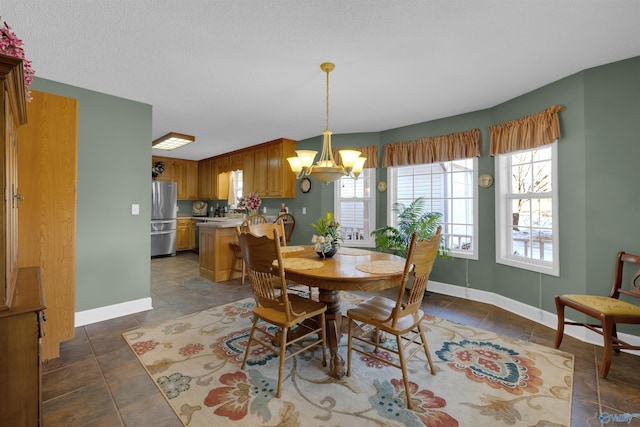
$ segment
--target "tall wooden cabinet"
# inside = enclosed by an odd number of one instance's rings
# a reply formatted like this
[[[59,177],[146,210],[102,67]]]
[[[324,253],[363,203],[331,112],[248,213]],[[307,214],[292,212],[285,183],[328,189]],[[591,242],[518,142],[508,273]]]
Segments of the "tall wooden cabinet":
[[[47,360],[59,357],[59,343],[74,338],[75,322],[76,222],[76,198],[78,131],[78,102],[74,99],[47,93],[32,91],[32,101],[27,104],[28,123],[18,129],[18,176],[22,198],[20,202],[18,236],[20,243],[18,266],[23,267],[37,265],[41,267],[47,303],[45,333],[42,342],[42,359]]]
[[[296,141],[281,138],[257,146],[253,149],[254,153],[254,162],[253,191],[261,197],[274,198],[295,198],[296,194],[295,183],[295,176],[291,170],[286,160],[287,157],[295,156]]]
[[[2,283],[0,294],[0,388],[3,392],[0,402],[0,417],[2,425],[21,426],[42,426],[42,406],[40,345],[42,314],[45,307],[44,294],[39,267],[18,268],[19,236],[18,230],[19,214],[18,207],[22,208],[22,196],[18,187],[18,154],[19,138],[18,131],[27,121],[23,67],[22,60],[0,54],[0,144],[0,178],[4,194],[0,216],[0,253],[2,257],[0,264]]]

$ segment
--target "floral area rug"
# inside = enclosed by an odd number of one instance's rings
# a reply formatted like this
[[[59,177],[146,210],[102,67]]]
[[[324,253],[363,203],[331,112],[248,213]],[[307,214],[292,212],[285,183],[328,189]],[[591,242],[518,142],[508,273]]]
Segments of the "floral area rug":
[[[257,345],[252,346],[248,364],[244,371],[240,369],[251,325],[254,300],[250,298],[122,334],[184,425],[189,426],[401,426],[474,426],[478,425],[570,426],[573,367],[573,355],[561,351],[455,323],[428,315],[423,320],[437,375],[431,376],[423,351],[409,362],[408,371],[412,388],[413,410],[406,410],[404,388],[400,370],[354,352],[351,376],[337,380],[327,375],[328,368],[322,367],[320,348],[301,353],[285,362],[281,398],[275,398],[279,357]],[[343,311],[363,298],[343,292],[341,296]],[[340,352],[346,362],[346,335],[341,342]],[[387,339],[384,345],[395,346],[395,339]],[[391,358],[393,354],[381,351],[384,356]]]

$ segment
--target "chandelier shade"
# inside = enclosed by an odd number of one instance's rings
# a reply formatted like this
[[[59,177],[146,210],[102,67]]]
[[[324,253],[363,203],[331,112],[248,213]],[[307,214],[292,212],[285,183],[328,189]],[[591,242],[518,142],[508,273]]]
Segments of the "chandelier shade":
[[[329,73],[334,70],[335,66],[333,63],[327,62],[320,65],[321,70],[326,73],[326,127],[323,133],[322,152],[317,163],[313,164],[317,151],[310,150],[296,150],[296,157],[291,157],[287,158],[292,171],[296,174],[296,179],[300,179],[304,176],[310,176],[317,180],[326,184],[333,182],[345,176],[349,176],[357,180],[366,160],[365,156],[360,158],[361,152],[354,150],[339,150],[342,165],[338,165],[333,158],[331,143],[331,138],[332,132],[329,128]]]

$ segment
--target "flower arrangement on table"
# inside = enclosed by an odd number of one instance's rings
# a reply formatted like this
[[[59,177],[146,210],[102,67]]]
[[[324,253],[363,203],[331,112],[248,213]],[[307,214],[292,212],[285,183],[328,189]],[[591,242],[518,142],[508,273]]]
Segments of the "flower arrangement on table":
[[[25,85],[25,89],[26,101],[31,101],[32,99],[29,88],[33,80],[33,76],[35,72],[32,68],[31,61],[27,60],[24,53],[22,40],[17,37],[6,22],[4,22],[4,27],[0,26],[0,53],[20,59],[23,59],[23,66]]]
[[[327,211],[324,216],[325,217],[320,218],[314,223],[311,224],[314,229],[318,231],[319,235],[313,235],[311,241],[316,252],[323,257],[331,257],[336,253],[343,239],[341,238],[339,228],[340,224],[335,221],[333,213]]]
[[[244,208],[248,210],[248,212],[257,212],[260,206],[262,201],[258,195],[254,192],[250,192],[249,195],[241,198],[238,203],[238,208]]]

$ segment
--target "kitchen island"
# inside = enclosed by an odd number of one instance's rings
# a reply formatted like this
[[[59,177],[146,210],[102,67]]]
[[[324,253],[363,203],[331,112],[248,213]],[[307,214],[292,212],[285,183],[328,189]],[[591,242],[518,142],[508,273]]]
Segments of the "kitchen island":
[[[200,276],[216,282],[220,282],[229,280],[234,255],[230,247],[231,242],[237,241],[236,230],[236,226],[241,224],[243,220],[220,218],[213,221],[208,221],[199,225],[199,266]]]

